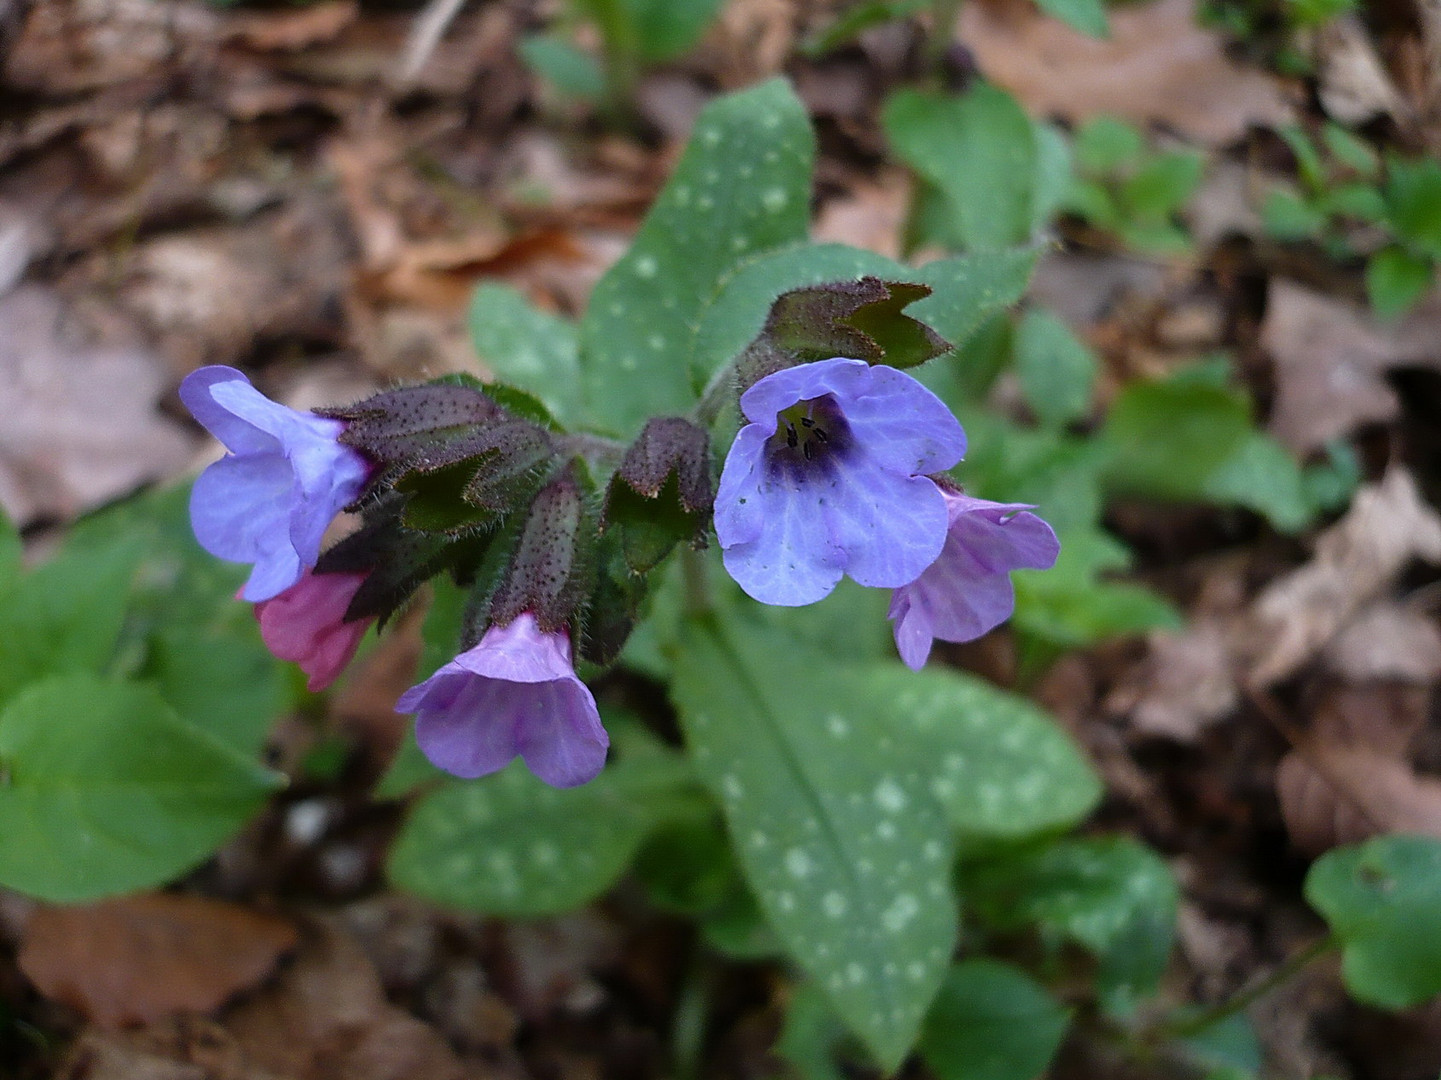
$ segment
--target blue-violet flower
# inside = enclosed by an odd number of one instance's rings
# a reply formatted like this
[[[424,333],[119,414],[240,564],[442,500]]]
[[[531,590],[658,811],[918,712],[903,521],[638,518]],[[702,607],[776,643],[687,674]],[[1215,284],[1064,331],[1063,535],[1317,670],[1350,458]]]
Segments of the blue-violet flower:
[[[979,637],[1008,618],[1014,607],[1014,590],[1008,571],[1021,568],[1047,569],[1055,563],[1060,546],[1053,530],[1026,505],[996,503],[943,489],[950,524],[940,556],[914,581],[895,590],[889,610],[897,648],[903,661],[917,671],[925,664],[935,639],[959,643]]]
[[[893,368],[841,357],[786,368],[759,380],[743,394],[739,403],[748,422],[739,432],[727,456],[715,500],[714,522],[727,570],[748,594],[763,603],[795,607],[822,599],[846,573],[863,585],[892,588],[910,583],[940,555],[947,531],[946,503],[938,487],[926,474],[951,468],[965,453],[965,434],[942,401],[911,376]]]
[[[542,633],[533,614],[526,611],[504,626],[492,625],[478,643],[401,696],[396,711],[416,713],[416,741],[429,760],[441,769],[466,779],[494,773],[519,755],[534,774],[554,787],[571,787],[588,782],[603,768],[609,741],[591,692],[573,671],[569,636],[563,631]]]
[[[182,383],[179,394],[192,415],[231,452],[204,470],[193,486],[190,508],[193,530],[202,548],[223,559],[255,565],[240,595],[253,602],[271,599],[296,583],[317,560],[324,532],[340,509],[357,498],[367,478],[370,468],[364,456],[337,441],[345,423],[301,412],[271,401],[254,388],[243,373],[225,366],[207,366],[189,374]]]

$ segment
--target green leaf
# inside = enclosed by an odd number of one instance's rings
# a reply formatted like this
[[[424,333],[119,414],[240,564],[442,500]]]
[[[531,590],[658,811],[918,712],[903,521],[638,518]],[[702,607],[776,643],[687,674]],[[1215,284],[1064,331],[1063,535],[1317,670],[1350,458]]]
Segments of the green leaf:
[[[1059,1047],[1070,1024],[1070,1013],[1041,985],[1014,964],[979,957],[956,964],[948,974],[926,1020],[918,1048],[923,1059],[940,1080],[1033,1080],[1044,1073]]]
[[[980,84],[961,97],[906,89],[896,92],[885,102],[882,124],[896,154],[945,195],[961,245],[970,250],[994,250],[1029,241],[1033,232],[1037,143],[1031,120],[1012,96],[997,88]]]
[[[1441,840],[1418,836],[1387,836],[1329,852],[1313,863],[1305,882],[1305,898],[1326,920],[1343,948],[1342,974],[1349,992],[1362,1002],[1391,1010],[1417,1006],[1441,992]]]
[[[7,514],[0,507],[0,600],[17,581],[22,571],[23,545],[18,531]]]
[[[24,686],[47,675],[76,672],[103,673],[114,655],[124,619],[130,588],[143,552],[138,544],[121,542],[88,550],[64,553],[24,576],[0,600],[0,705],[11,698]]]
[[[393,846],[388,862],[388,875],[397,886],[436,903],[478,913],[531,917],[573,909],[605,891],[624,871],[649,826],[642,810],[620,795],[605,774],[583,787],[562,790],[548,787],[517,762],[495,776],[465,783],[446,783],[420,799]]]
[[[641,59],[650,63],[664,62],[689,51],[699,40],[725,0],[622,0],[630,10],[635,28],[637,49]]]
[[[279,778],[225,744],[181,720],[152,686],[107,681],[87,673],[50,678],[26,688],[0,715],[0,884],[48,901],[77,903],[169,882],[204,859],[256,812]]]
[[[1041,310],[1030,310],[1020,319],[1015,340],[1015,359],[1017,375],[1028,403],[1042,422],[1050,426],[1060,426],[1086,416],[1090,408],[1092,390],[1099,366],[1094,353],[1055,315]]]
[[[1359,177],[1375,180],[1380,173],[1380,158],[1369,142],[1334,122],[1327,122],[1322,131],[1323,141],[1332,156]]]
[[[1204,156],[1199,152],[1172,152],[1155,156],[1143,164],[1134,174],[1122,183],[1119,194],[1123,214],[1139,224],[1165,224],[1188,201],[1200,183],[1204,166]]]
[[[911,305],[906,311],[909,315],[926,323],[959,348],[987,318],[1014,305],[1024,293],[1040,253],[1040,248],[1028,247],[996,252],[978,253],[933,261],[915,270],[912,277],[933,289],[931,295]]]
[[[926,8],[931,0],[859,0],[839,15],[828,25],[801,43],[798,51],[810,58],[820,57],[857,37],[861,32],[875,25],[909,16]]]
[[[723,282],[737,267],[761,253],[803,241],[807,236],[814,137],[804,108],[785,81],[773,80],[713,102],[702,112],[681,162],[645,220],[630,250],[597,284],[581,327],[583,387],[588,419],[597,427],[620,434],[635,432],[650,416],[685,412],[697,398],[686,359],[702,313]]]
[[[1109,28],[1103,0],[1038,0],[1038,6],[1047,14],[1057,18],[1085,34],[1097,38],[1109,37]]]
[[[802,1080],[847,1080],[848,1073],[840,1068],[835,1059],[835,1050],[844,1037],[844,1029],[827,1003],[824,993],[811,982],[803,982],[794,990],[787,1007],[783,1026],[773,1051],[788,1063]]]
[[[1250,403],[1242,391],[1180,375],[1163,381],[1136,381],[1125,387],[1115,399],[1100,438],[1109,455],[1104,478],[1113,490],[1157,499],[1214,501],[1244,505],[1267,516],[1279,530],[1296,530],[1310,518],[1298,464],[1281,446],[1252,426]]]
[[[1384,191],[1391,225],[1400,240],[1418,254],[1441,260],[1441,162],[1429,158],[1409,163],[1394,159],[1389,163],[1387,184]]]
[[[239,627],[230,619],[212,626],[161,626],[153,638],[150,655],[139,674],[154,680],[164,699],[185,721],[217,738],[248,759],[257,758],[274,724],[290,700],[285,670],[261,643],[254,629],[254,618],[244,605],[235,604],[236,614],[246,622]]]
[[[1075,744],[1050,716],[1027,699],[1002,691],[976,676],[936,666],[915,673],[896,664],[874,664],[860,670],[866,694],[890,700],[896,717],[891,722],[900,732],[952,824],[969,838],[1021,838],[1073,825],[1092,811],[1101,796],[1101,783]]]
[[[1085,122],[1075,133],[1073,147],[1077,168],[1085,175],[1095,177],[1109,177],[1118,173],[1131,171],[1139,164],[1145,150],[1144,136],[1137,128],[1115,117],[1102,115]]]
[[[1298,240],[1312,237],[1324,230],[1327,216],[1297,193],[1282,189],[1273,189],[1266,194],[1260,210],[1262,223],[1267,234],[1280,240]]]
[[[686,782],[689,773],[674,753],[628,753],[588,784],[570,789],[554,789],[533,776],[519,760],[496,775],[468,782],[448,782],[423,796],[413,809],[391,851],[387,865],[390,878],[397,885],[428,900],[476,913],[532,917],[574,909],[606,891],[625,869],[648,831],[661,817],[669,791]]]
[[[518,50],[527,67],[563,93],[593,103],[601,100],[606,92],[605,76],[598,59],[560,37],[548,33],[525,36],[519,43]]]
[[[1033,183],[1032,231],[1044,229],[1065,205],[1074,177],[1070,145],[1064,133],[1051,124],[1033,123],[1036,150]]]
[[[1392,319],[1400,316],[1412,307],[1431,286],[1435,278],[1435,264],[1431,259],[1418,256],[1396,244],[1379,251],[1368,260],[1365,273],[1365,282],[1369,301],[1373,310],[1381,319]]]
[[[903,718],[888,692],[874,688],[868,675],[830,665],[760,627],[694,622],[686,627],[672,688],[690,753],[703,782],[721,802],[740,864],[768,920],[799,964],[824,990],[832,1006],[888,1071],[898,1067],[910,1047],[930,999],[942,979],[956,936],[955,912],[947,874],[951,844],[945,822],[914,762],[905,758],[891,731]]]
[[[475,290],[469,309],[469,335],[481,360],[498,380],[534,394],[563,426],[571,426],[581,422],[578,347],[578,330],[572,322],[533,307],[523,294],[508,285],[484,283]]]
[[[1130,560],[1128,551],[1110,536],[1092,527],[1060,531],[1061,550],[1056,565],[1048,571],[1017,571],[1013,576],[1018,601],[1012,625],[1029,634],[1064,647],[1077,647],[1114,637],[1159,628],[1179,629],[1183,624],[1182,616],[1165,599],[1138,585],[1101,579],[1102,572],[1126,568]]]
[[[1054,430],[1024,428],[989,412],[965,408],[965,402],[955,402],[969,438],[967,460],[957,472],[969,492],[997,501],[1030,503],[1059,532],[1091,527],[1099,519],[1102,505],[1098,476],[1105,455],[1094,439],[1074,437]]]
[[[1166,967],[1173,939],[1179,892],[1168,867],[1152,850],[1126,836],[1064,840],[995,858],[968,868],[969,898],[975,911],[998,929],[1017,929],[1034,923],[1046,937],[1080,943],[1102,962],[1098,980],[1107,995],[1133,999],[1154,990]]]
[[[868,276],[893,279],[916,279],[917,272],[879,254],[838,244],[804,245],[765,254],[737,266],[703,307],[689,356],[694,387],[703,387],[713,374],[734,358],[761,334],[774,304],[783,294],[802,288],[840,282],[854,282]]]

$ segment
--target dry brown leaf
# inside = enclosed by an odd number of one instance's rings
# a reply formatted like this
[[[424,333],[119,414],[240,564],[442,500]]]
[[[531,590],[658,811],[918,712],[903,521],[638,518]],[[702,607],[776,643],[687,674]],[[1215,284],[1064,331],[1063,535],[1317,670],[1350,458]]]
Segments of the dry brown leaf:
[[[1266,687],[1290,675],[1328,643],[1357,611],[1381,593],[1415,557],[1441,564],[1441,516],[1423,501],[1409,472],[1394,466],[1379,483],[1361,487],[1344,517],[1318,537],[1312,561],[1269,585],[1253,606],[1253,639],[1257,646],[1247,681],[1255,687]]]
[[[1107,699],[1108,710],[1128,715],[1134,728],[1144,734],[1164,737],[1181,742],[1194,742],[1205,729],[1234,709],[1239,699],[1234,661],[1229,645],[1231,626],[1226,620],[1200,619],[1178,632],[1155,632],[1149,636],[1147,657],[1132,677]]]
[[[1315,52],[1318,63],[1318,96],[1325,111],[1334,119],[1349,126],[1359,126],[1381,115],[1401,119],[1408,111],[1359,18],[1354,15],[1346,15],[1331,20],[1316,33]]]
[[[156,3],[152,0],[51,0],[30,5],[28,17],[11,51],[2,74],[9,87],[61,97],[149,76],[157,76],[189,63],[194,54],[213,51],[220,16],[203,2]]]
[[[261,982],[298,939],[291,923],[224,902],[186,895],[143,894],[86,906],[39,908],[28,922],[17,960],[21,969],[45,996],[74,1008],[100,1026],[108,1028],[149,1023],[179,1012],[208,1013],[236,994]]]
[[[901,238],[910,203],[910,184],[906,175],[898,170],[886,170],[876,182],[863,181],[850,186],[845,195],[827,202],[822,206],[813,228],[813,239],[819,243],[841,243],[874,251],[893,259],[902,259]]]
[[[158,413],[155,402],[171,385],[163,364],[154,355],[138,347],[94,344],[80,339],[79,329],[51,291],[25,285],[0,299],[0,436],[0,506],[20,524],[45,516],[67,517],[128,492],[142,482],[178,472],[188,460],[192,442],[177,425]]]
[[[258,50],[297,50],[332,40],[355,21],[359,13],[356,0],[328,0],[295,9],[272,12],[249,12],[232,17],[223,27],[223,36]]]
[[[1272,279],[1261,334],[1262,345],[1271,353],[1275,366],[1276,399],[1270,425],[1271,432],[1296,453],[1304,455],[1364,423],[1392,419],[1398,408],[1397,396],[1381,375],[1386,369],[1403,365],[1441,367],[1441,301],[1434,296],[1394,327],[1385,327],[1367,313],[1344,302],[1279,278]]]
[[[1225,144],[1241,138],[1249,126],[1278,126],[1294,117],[1277,80],[1254,68],[1241,67],[1226,57],[1219,36],[1196,25],[1194,0],[1156,0],[1150,4],[1116,7],[1110,10],[1111,37],[1094,39],[1027,5],[994,6],[977,3],[963,6],[957,30],[988,78],[1018,96],[1031,112],[1078,122],[1106,113],[1140,124],[1158,123],[1205,144]]]
[[[476,1075],[466,1068],[436,1030],[388,1002],[376,972],[353,937],[328,924],[317,924],[308,931],[300,952],[278,981],[232,1009],[222,1020],[249,1058],[262,1067],[297,1080],[419,1080],[457,1080]]]
[[[1374,750],[1323,745],[1288,754],[1278,766],[1276,779],[1282,814],[1294,845],[1307,853],[1318,854],[1339,844],[1354,843],[1377,834],[1398,832],[1415,833],[1441,838],[1441,779],[1419,776],[1405,761]]]
[[[1327,668],[1348,681],[1397,680],[1430,685],[1441,678],[1441,631],[1434,620],[1419,612],[1390,601],[1381,601],[1358,613],[1325,649],[1323,659]]]

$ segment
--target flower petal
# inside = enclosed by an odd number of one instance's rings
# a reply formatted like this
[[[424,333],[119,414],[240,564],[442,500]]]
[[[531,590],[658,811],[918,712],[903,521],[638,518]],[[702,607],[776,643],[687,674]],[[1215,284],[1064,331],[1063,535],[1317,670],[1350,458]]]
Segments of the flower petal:
[[[264,453],[280,451],[280,441],[264,427],[259,427],[215,398],[217,390],[232,401],[253,398],[279,408],[254,389],[248,378],[238,370],[227,366],[213,365],[198,369],[185,377],[178,389],[182,402],[195,418],[216,438],[234,453]]]
[[[255,564],[253,573],[241,593],[246,600],[261,601],[272,598],[298,581],[303,568],[288,539],[287,505],[293,486],[293,476],[283,457],[277,454],[229,456],[207,467],[193,485],[190,503],[192,527],[199,544],[218,558]]]
[[[749,596],[763,603],[780,606],[801,606],[821,599],[832,591],[845,571],[847,555],[828,526],[822,510],[828,498],[836,495],[838,479],[818,473],[805,476],[780,471],[764,477],[750,503],[763,518],[763,527],[750,542],[739,543],[721,538],[724,564],[728,572]]]
[[[866,368],[865,379],[849,399],[839,400],[855,439],[866,447],[870,455],[888,470],[904,474],[931,474],[949,469],[962,459],[967,446],[964,431],[947,406],[930,390],[906,373],[884,365]]]
[[[846,462],[842,482],[818,509],[835,546],[845,553],[844,571],[861,585],[895,588],[913,581],[940,556],[946,537],[946,503],[935,483],[924,476],[898,477],[871,458],[868,447]]]

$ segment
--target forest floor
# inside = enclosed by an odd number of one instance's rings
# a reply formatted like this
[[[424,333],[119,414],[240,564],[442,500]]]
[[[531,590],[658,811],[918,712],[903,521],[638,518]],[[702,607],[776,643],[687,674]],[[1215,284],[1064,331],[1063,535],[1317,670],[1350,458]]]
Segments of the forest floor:
[[[476,367],[464,310],[477,281],[503,279],[554,312],[579,314],[597,277],[624,249],[708,98],[779,72],[789,76],[817,122],[816,236],[899,256],[910,179],[887,155],[877,115],[884,94],[914,78],[920,31],[902,19],[817,59],[797,48],[836,8],[819,0],[734,0],[697,50],[643,78],[628,132],[542,87],[517,58],[517,38],[545,23],[551,6],[514,0],[467,3],[420,65],[405,66],[418,3],[211,4],[170,0],[0,0],[0,502],[39,552],[76,517],[148,483],[184,476],[213,455],[174,393],[181,377],[203,363],[239,366],[268,394],[301,408],[356,398],[382,385]],[[1124,381],[1218,351],[1230,352],[1270,431],[1302,457],[1344,440],[1358,452],[1366,499],[1299,538],[1279,535],[1248,511],[1141,503],[1112,505],[1106,524],[1140,553],[1138,575],[1187,614],[1183,633],[1121,640],[1062,656],[1032,690],[1088,751],[1108,790],[1094,827],[1138,836],[1166,855],[1184,891],[1171,980],[1183,996],[1212,1001],[1269,972],[1321,929],[1299,893],[1310,858],[1336,844],[1391,830],[1441,834],[1441,733],[1432,699],[1440,675],[1441,297],[1432,295],[1399,321],[1368,315],[1359,263],[1266,237],[1253,195],[1261,178],[1291,168],[1275,126],[1333,116],[1413,156],[1441,149],[1441,18],[1434,4],[1391,0],[1306,41],[1310,72],[1286,77],[1269,67],[1265,26],[1248,40],[1197,26],[1189,0],[1114,7],[1112,40],[1094,46],[1021,4],[968,4],[957,27],[956,77],[972,65],[1015,93],[1033,115],[1072,124],[1111,112],[1207,155],[1203,183],[1185,211],[1195,250],[1174,260],[1138,256],[1065,219],[1031,289],[1102,357],[1101,401]],[[418,645],[403,631],[368,656],[322,718],[279,717],[274,758],[281,767],[337,736],[345,758],[330,780],[300,780],[189,883],[190,891],[227,901],[224,932],[240,945],[228,961],[137,944],[127,908],[82,919],[0,892],[0,1076],[109,1080],[667,1077],[688,925],[651,912],[624,889],[577,915],[526,923],[460,917],[386,890],[379,867],[400,811],[364,794],[400,732],[392,701],[414,679]],[[1441,1068],[1441,1007],[1387,1015],[1349,1002],[1333,962],[1321,961],[1252,1009],[1273,1076],[1432,1080]],[[781,1076],[769,1052],[784,1006],[775,970],[759,964],[730,970],[717,986],[698,1076]],[[190,981],[251,989],[177,1018],[146,1010],[146,986]],[[1015,678],[1014,645],[1004,629],[946,656],[1005,685]],[[1052,1073],[1061,1079],[1127,1076],[1099,1047],[1070,1044]],[[84,991],[39,993],[34,974],[73,963],[93,973]],[[1267,603],[1286,610],[1303,643],[1278,644],[1258,633]],[[1235,673],[1269,658],[1268,690],[1242,689]]]

